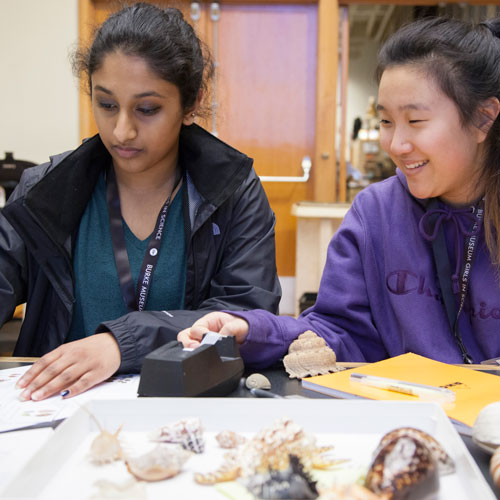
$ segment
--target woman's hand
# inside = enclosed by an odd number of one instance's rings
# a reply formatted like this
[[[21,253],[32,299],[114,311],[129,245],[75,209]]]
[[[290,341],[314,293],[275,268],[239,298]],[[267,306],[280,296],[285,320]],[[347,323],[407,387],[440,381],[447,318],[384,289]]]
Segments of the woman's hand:
[[[121,356],[117,342],[111,333],[101,333],[62,345],[39,359],[17,382],[17,387],[25,389],[20,396],[20,400],[41,400],[64,391],[69,391],[67,396],[74,396],[83,392],[114,374],[120,366]]]
[[[191,327],[179,332],[177,337],[178,341],[182,342],[185,347],[195,348],[199,346],[203,335],[208,332],[215,332],[227,336],[234,336],[239,344],[243,343],[248,333],[249,327],[248,323],[243,319],[224,312],[213,312],[204,316],[195,322]]]

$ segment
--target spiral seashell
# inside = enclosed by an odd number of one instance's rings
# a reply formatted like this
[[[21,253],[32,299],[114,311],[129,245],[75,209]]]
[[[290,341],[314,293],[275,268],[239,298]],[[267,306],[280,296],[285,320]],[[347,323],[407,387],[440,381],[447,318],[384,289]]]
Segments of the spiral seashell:
[[[335,352],[327,346],[325,340],[313,332],[308,330],[300,335],[297,339],[293,341],[289,348],[288,354],[283,359],[285,369],[291,378],[302,378],[308,376],[313,376],[323,374],[330,372],[337,371]]]
[[[197,453],[202,453],[204,450],[205,444],[203,436],[203,429],[200,418],[192,417],[168,424],[155,431],[150,434],[150,439],[153,441],[169,443],[177,443],[187,450]]]
[[[480,411],[473,425],[472,432],[472,438],[481,448],[489,450],[492,454],[500,445],[500,402],[495,402],[487,405]]]
[[[245,384],[248,389],[256,388],[257,389],[267,389],[265,390],[271,389],[271,383],[268,378],[263,375],[259,373],[254,373],[246,378]]]
[[[500,487],[500,448],[499,446],[493,454],[490,461],[489,468],[494,484],[498,487]]]

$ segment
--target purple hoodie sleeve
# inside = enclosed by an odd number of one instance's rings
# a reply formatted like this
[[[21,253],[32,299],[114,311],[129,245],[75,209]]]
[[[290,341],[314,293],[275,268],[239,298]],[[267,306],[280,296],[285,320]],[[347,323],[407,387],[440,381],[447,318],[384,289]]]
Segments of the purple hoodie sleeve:
[[[335,352],[339,361],[374,361],[387,358],[388,354],[372,318],[363,263],[368,242],[362,220],[358,213],[354,204],[330,243],[316,304],[301,315],[299,319],[283,316],[275,316],[263,310],[229,312],[246,320],[250,326],[248,335],[240,350],[246,363],[256,367],[266,367],[287,353],[290,343],[301,333],[307,330],[311,330],[320,335]]]

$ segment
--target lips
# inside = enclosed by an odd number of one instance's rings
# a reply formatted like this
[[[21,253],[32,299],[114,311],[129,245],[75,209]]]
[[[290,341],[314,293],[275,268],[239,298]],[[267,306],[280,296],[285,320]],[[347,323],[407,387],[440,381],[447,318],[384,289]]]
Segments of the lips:
[[[140,154],[142,150],[138,148],[122,146],[114,146],[113,148],[116,152],[121,158],[127,158],[125,159],[131,158]]]

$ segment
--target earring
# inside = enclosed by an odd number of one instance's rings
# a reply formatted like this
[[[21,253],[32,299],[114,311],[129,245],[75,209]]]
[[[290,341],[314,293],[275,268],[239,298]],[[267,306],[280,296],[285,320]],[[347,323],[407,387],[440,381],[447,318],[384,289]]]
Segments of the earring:
[[[191,114],[191,118],[192,116],[194,118],[196,115],[193,111]]]

